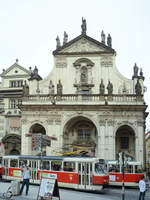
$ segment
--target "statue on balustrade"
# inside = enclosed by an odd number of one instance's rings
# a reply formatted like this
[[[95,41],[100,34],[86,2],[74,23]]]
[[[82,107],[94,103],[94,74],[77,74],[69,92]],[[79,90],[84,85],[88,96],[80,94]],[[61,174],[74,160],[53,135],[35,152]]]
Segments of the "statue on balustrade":
[[[52,80],[50,80],[49,87],[49,94],[54,94],[54,86],[52,82]]]
[[[108,95],[112,95],[113,91],[113,84],[109,81],[107,86],[108,94]]]
[[[62,93],[63,87],[60,80],[59,81],[57,85],[57,93],[58,95],[62,95],[63,91]]]
[[[142,89],[141,85],[139,81],[139,79],[138,79],[136,84],[135,87],[135,92],[137,96],[140,96],[142,93]]]
[[[101,79],[100,88],[99,87],[100,91],[100,95],[104,95],[105,93],[105,86],[103,82],[103,79]]]

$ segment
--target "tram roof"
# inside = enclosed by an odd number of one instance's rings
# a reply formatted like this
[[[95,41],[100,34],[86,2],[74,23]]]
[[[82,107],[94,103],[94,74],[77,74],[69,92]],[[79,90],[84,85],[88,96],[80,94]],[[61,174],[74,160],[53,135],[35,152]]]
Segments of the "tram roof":
[[[62,156],[42,156],[42,160],[58,160],[71,161],[69,162],[73,161],[80,162],[84,161],[82,162],[86,162],[90,161],[89,162],[97,160],[98,161],[99,159],[95,157],[78,157]],[[2,157],[5,159],[13,159],[28,160],[40,160],[41,158],[41,156],[25,155],[6,155]]]
[[[13,159],[28,160],[40,160],[41,158],[41,156],[26,155],[7,155],[2,157],[5,159]],[[55,156],[42,156],[42,160],[63,160],[63,157]]]

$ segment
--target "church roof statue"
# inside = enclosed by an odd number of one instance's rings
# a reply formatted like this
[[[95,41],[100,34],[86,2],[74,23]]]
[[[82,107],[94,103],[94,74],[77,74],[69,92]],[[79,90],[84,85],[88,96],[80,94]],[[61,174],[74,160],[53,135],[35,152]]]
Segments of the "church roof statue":
[[[82,31],[81,33],[86,35],[87,26],[86,23],[86,18],[85,20],[82,16],[82,23],[81,27]]]

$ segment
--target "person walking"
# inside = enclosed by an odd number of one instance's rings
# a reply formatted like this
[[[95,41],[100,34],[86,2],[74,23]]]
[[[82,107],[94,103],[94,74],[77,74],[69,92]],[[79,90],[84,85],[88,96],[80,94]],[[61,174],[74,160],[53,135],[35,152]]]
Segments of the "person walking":
[[[26,186],[26,195],[28,195],[29,187],[29,167],[27,166],[27,162],[25,162],[22,168],[23,178],[22,186],[21,187],[20,194],[21,196],[23,191],[25,184]]]
[[[146,177],[142,176],[140,181],[139,182],[139,188],[140,192],[139,196],[139,200],[144,200],[145,196],[146,187],[145,178]]]

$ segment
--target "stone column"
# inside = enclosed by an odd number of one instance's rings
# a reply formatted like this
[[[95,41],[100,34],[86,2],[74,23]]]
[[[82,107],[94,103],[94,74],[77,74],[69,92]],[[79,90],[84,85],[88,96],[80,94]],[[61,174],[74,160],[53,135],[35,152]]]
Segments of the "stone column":
[[[106,122],[105,120],[100,120],[99,123],[100,124],[98,134],[98,155],[97,156],[101,158],[105,159],[105,136]]]
[[[54,136],[55,132],[54,124],[54,120],[52,119],[48,119],[47,122],[47,126],[48,126],[46,135],[50,136]],[[53,142],[51,139],[51,146],[50,147],[46,147],[46,155],[53,155],[54,154],[53,150],[54,150]]]
[[[138,139],[136,141],[136,160],[138,161],[140,160],[144,166],[144,152],[145,154],[144,147],[145,149],[144,145],[145,133],[144,135],[144,130],[143,126],[144,128],[144,123],[142,122],[137,122],[137,133],[138,137],[137,135]]]
[[[107,127],[108,137],[108,142],[107,146],[108,150],[107,152],[106,159],[111,160],[115,160],[115,140],[113,134],[114,125],[115,121],[111,120],[110,119],[107,123]]]
[[[21,143],[21,154],[24,155],[31,155],[32,153],[32,137],[26,137],[26,134],[30,133],[29,132],[29,125],[27,125],[27,121],[26,119],[22,119],[22,128]]]

